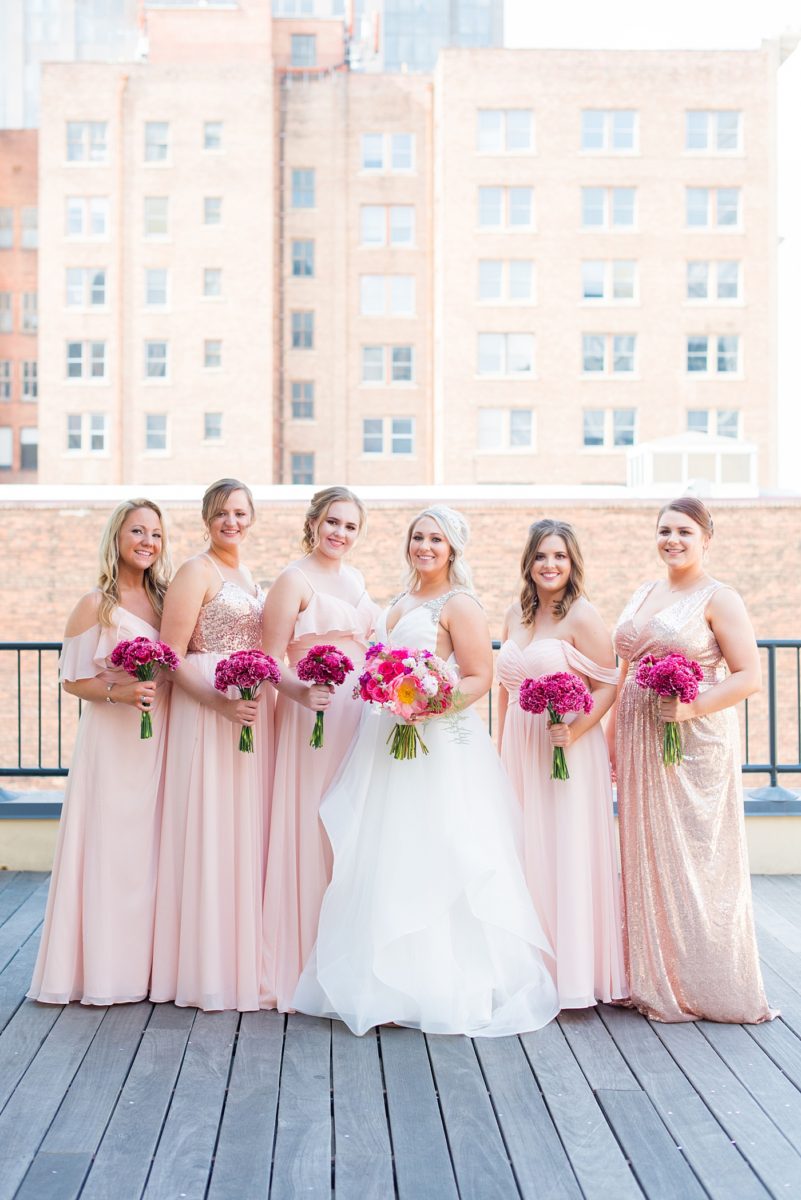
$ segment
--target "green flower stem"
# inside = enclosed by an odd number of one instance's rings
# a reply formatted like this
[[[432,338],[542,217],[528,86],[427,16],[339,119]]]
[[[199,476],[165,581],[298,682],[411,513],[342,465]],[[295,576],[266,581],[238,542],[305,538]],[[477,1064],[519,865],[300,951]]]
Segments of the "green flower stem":
[[[665,723],[663,738],[663,764],[679,766],[683,759],[683,750],[679,723],[671,721]]]
[[[416,758],[417,754],[418,743],[424,755],[428,755],[429,751],[416,725],[408,723],[400,724],[394,725],[386,740],[387,744],[390,745],[390,753],[396,760],[408,760]]]
[[[151,739],[153,736],[153,727],[151,713],[148,711],[142,711],[140,722],[140,740]],[[137,678],[141,681],[147,681],[155,678],[154,663],[148,663],[137,666],[136,673]]]
[[[316,717],[312,733],[309,744],[312,748],[322,748],[324,743],[324,711],[317,711]]]
[[[552,766],[550,778],[553,780],[565,781],[569,779],[569,775],[564,748],[560,746],[556,746],[553,750]],[[563,724],[562,715],[557,713],[548,705],[548,712],[550,720],[552,724]]]
[[[239,745],[240,752],[254,753],[254,732],[252,726],[242,726],[240,734]],[[240,688],[241,699],[252,700],[255,696],[256,692],[256,688]]]

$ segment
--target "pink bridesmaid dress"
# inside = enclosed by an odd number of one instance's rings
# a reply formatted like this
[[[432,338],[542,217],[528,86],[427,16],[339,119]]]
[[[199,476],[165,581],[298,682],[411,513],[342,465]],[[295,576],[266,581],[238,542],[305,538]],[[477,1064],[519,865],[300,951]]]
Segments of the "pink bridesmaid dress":
[[[497,661],[498,677],[510,696],[503,736],[502,759],[523,809],[525,869],[530,892],[545,932],[555,950],[555,968],[549,959],[562,1008],[580,1008],[628,996],[622,939],[621,912],[609,761],[601,724],[591,727],[566,753],[569,780],[551,780],[552,747],[547,730],[547,716],[524,712],[519,705],[519,689],[524,679],[565,671],[611,685],[617,681],[617,670],[600,667],[565,640],[535,637],[524,649],[511,639],[503,643]]]
[[[240,728],[175,685],[173,692],[165,772],[162,836],[158,876],[151,1000],[204,1009],[252,1011],[259,1008],[259,981],[265,809],[263,757],[270,753],[271,687],[260,704],[253,754],[238,751]],[[220,589],[200,611],[184,663],[213,687],[216,664],[235,651],[260,647],[264,594],[258,585],[254,596],[232,580],[223,579]],[[228,696],[239,697],[236,689],[231,688]]]
[[[315,942],[322,898],[331,877],[332,858],[329,842],[319,818],[320,801],[350,749],[361,716],[362,702],[352,697],[352,689],[361,666],[378,610],[365,589],[356,605],[316,589],[301,570],[314,593],[307,607],[298,616],[286,656],[292,668],[314,644],[333,643],[351,658],[356,669],[335,692],[324,719],[324,746],[315,750],[309,746],[315,713],[279,693],[276,703],[276,750],[272,808],[263,913],[263,960],[261,990],[261,1006],[291,1012],[291,1001],[301,973]]]
[[[167,724],[165,675],[160,673],[152,710],[153,738],[140,739],[140,712],[130,705],[85,701],[80,719],[64,800],[44,925],[29,997],[44,1003],[65,1004],[73,1000],[98,1005],[139,1001],[147,996],[150,978],[164,752]],[[137,615],[117,606],[110,626],[94,625],[79,636],[64,638],[59,677],[65,681],[98,678],[108,683],[129,681],[130,677],[106,663],[117,642],[142,636],[157,641],[159,631]]]

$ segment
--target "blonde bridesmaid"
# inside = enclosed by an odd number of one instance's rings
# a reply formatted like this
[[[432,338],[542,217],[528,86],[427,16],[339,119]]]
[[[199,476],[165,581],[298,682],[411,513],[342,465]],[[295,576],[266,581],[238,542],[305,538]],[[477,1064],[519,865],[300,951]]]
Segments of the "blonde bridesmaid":
[[[561,1008],[582,1008],[628,995],[623,957],[618,873],[609,760],[600,721],[614,701],[617,676],[610,636],[600,617],[584,593],[584,563],[575,531],[568,523],[544,519],[531,526],[521,560],[522,596],[507,612],[497,667],[500,686],[500,743],[502,759],[523,808],[526,877],[537,912],[555,952],[555,964],[548,960],[558,989]],[[556,672],[576,673],[592,691],[594,705],[590,714],[569,715],[563,724],[548,725],[547,718],[522,711],[517,700],[522,680]],[[550,779],[553,748],[564,747],[570,778],[564,781]]]
[[[307,511],[303,534],[304,556],[288,566],[271,587],[264,609],[264,649],[279,661],[286,657],[289,666],[278,689],[276,709],[276,757],[263,915],[264,937],[261,1006],[288,1012],[298,979],[315,941],[321,901],[331,875],[331,850],[318,814],[320,801],[348,751],[361,715],[361,702],[351,696],[356,674],[348,676],[344,684],[332,690],[300,681],[292,668],[315,643],[336,644],[360,670],[377,611],[357,570],[344,561],[363,528],[367,514],[360,499],[345,487],[329,487],[315,494]],[[309,744],[317,710],[325,713],[324,746],[314,750]]]
[[[151,999],[211,1010],[258,1009],[264,824],[263,756],[269,752],[270,695],[263,690],[253,702],[214,689],[216,663],[236,650],[260,648],[264,594],[241,559],[241,551],[256,514],[250,490],[237,479],[222,479],[211,485],[203,496],[202,515],[209,543],[208,549],[182,564],[166,596],[162,633],[183,660],[175,679],[165,771],[164,810],[157,899]],[[255,752],[246,754],[238,749],[241,725],[255,727]]]
[[[108,665],[108,658],[119,641],[142,637],[158,641],[164,595],[169,578],[169,558],[161,510],[149,499],[133,499],[119,504],[107,522],[101,541],[98,586],[81,598],[67,621],[59,671],[64,691],[84,701],[66,790],[44,926],[29,996],[43,1003],[64,1004],[74,1000],[97,1005],[139,1001],[147,996],[150,979],[163,760],[167,725],[165,678],[141,682]],[[153,714],[153,738],[139,739],[140,712]]]
[[[738,719],[734,706],[759,689],[761,681],[758,651],[749,617],[740,595],[708,574],[704,561],[713,532],[712,518],[701,500],[686,496],[667,504],[659,514],[655,541],[666,575],[640,586],[624,609],[613,638],[622,663],[616,718],[616,749],[626,948],[632,1003],[649,1018],[667,1022],[710,1021],[758,1023],[774,1016],[766,1001],[755,939],[744,823]],[[704,677],[697,700],[687,704],[640,689],[635,680],[638,662],[646,655],[662,656],[677,651],[701,664]],[[684,757],[680,766],[665,766],[661,755],[665,721],[679,721]]]

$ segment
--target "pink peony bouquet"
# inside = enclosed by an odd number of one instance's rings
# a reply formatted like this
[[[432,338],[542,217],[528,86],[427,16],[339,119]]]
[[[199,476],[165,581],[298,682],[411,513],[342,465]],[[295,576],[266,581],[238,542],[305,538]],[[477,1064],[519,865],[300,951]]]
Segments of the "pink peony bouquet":
[[[650,690],[663,697],[677,696],[682,703],[690,703],[697,698],[699,689],[698,684],[703,678],[703,672],[698,662],[687,659],[681,652],[675,652],[660,658],[650,655],[644,656],[639,662],[636,673],[636,682],[641,688]],[[679,765],[684,759],[679,722],[667,721],[665,725],[663,739],[663,764],[668,765]]]
[[[154,680],[158,666],[173,671],[179,666],[179,659],[168,645],[162,642],[154,642],[144,637],[138,637],[132,640],[121,641],[114,648],[109,658],[111,664],[141,681]],[[148,739],[153,737],[152,717],[150,711],[142,711],[140,722],[140,739]]]
[[[391,649],[378,642],[367,651],[364,670],[354,690],[353,696],[378,706],[402,719],[392,729],[387,739],[391,755],[398,760],[416,758],[418,745],[426,756],[428,751],[417,726],[409,722],[412,717],[445,714],[453,709],[458,681],[458,672],[430,651],[402,648]]]
[[[297,664],[296,672],[299,679],[321,685],[342,685],[347,674],[353,672],[354,666],[350,658],[333,645],[327,644],[314,645]],[[318,710],[309,745],[313,748],[322,748],[324,740],[324,712]]]
[[[281,680],[281,672],[274,659],[259,649],[237,651],[218,662],[215,671],[215,688],[224,693],[230,686],[238,689],[242,698],[246,700],[254,699],[261,684],[266,681],[276,685]],[[240,733],[239,751],[252,753],[254,749],[253,729],[249,726],[243,726]]]
[[[591,693],[579,677],[570,672],[558,672],[539,677],[525,679],[520,687],[519,704],[524,711],[539,714],[547,711],[551,724],[563,724],[563,716],[568,713],[590,713],[594,704]],[[569,777],[564,748],[556,745],[553,750],[551,779],[566,781]]]

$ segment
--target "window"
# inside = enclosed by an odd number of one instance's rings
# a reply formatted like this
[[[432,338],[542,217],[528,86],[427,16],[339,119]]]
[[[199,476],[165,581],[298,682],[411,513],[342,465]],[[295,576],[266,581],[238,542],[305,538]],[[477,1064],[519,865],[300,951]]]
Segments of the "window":
[[[36,470],[38,466],[38,429],[34,427],[22,427],[19,432],[20,450],[20,470]]]
[[[362,449],[364,454],[383,454],[384,440],[384,420],[380,418],[367,418],[363,420]]]
[[[208,226],[215,225],[220,225],[222,222],[222,198],[215,196],[213,197],[204,197],[203,206],[203,223]]]
[[[273,0],[273,14],[276,16],[287,16],[310,15],[314,15],[314,0]]]
[[[217,369],[222,367],[222,341],[218,339],[205,339],[203,345],[204,350],[203,359],[203,364],[205,369]]]
[[[109,217],[109,198],[100,196],[86,197],[67,197],[65,231],[66,237],[93,239],[108,237]]]
[[[687,262],[687,275],[686,294],[688,300],[727,301],[738,300],[740,296],[740,263],[735,260],[712,261],[695,260]]]
[[[167,452],[168,421],[167,414],[161,413],[147,413],[145,417],[145,450],[152,452]]]
[[[706,409],[695,409],[687,411],[687,432],[697,432],[705,434],[715,433],[719,437],[726,437],[736,439],[740,437],[740,413],[736,410],[721,410],[713,411]]]
[[[598,334],[582,334],[582,369],[585,374],[632,374],[636,368],[636,334]]]
[[[66,447],[68,451],[80,451],[82,448],[82,418],[80,414],[67,414],[67,428]]]
[[[66,351],[66,368],[67,379],[102,380],[106,378],[106,341],[77,341],[67,342]]]
[[[66,268],[66,307],[88,308],[106,306],[106,268],[86,268]]]
[[[686,369],[689,373],[712,374],[737,374],[740,369],[740,340],[738,335],[689,335],[687,339]]]
[[[80,452],[85,449],[90,453],[103,454],[107,450],[108,428],[108,419],[106,414],[102,413],[67,414],[66,423],[66,451]]]
[[[145,268],[145,307],[165,307],[168,302],[169,272],[166,268]]]
[[[534,438],[534,415],[531,409],[512,409],[478,408],[478,450],[488,452],[503,452],[513,450],[523,450],[532,451]]]
[[[391,438],[390,447],[392,455],[410,455],[414,453],[414,418],[409,417],[391,418]]]
[[[9,333],[13,332],[13,322],[12,293],[3,291],[5,292],[0,292],[0,333]]]
[[[13,247],[13,209],[9,207],[0,207],[0,249],[7,249]]]
[[[478,187],[478,222],[480,227],[497,229],[532,228],[534,223],[534,192],[532,187]]]
[[[10,360],[0,360],[0,402],[8,402],[11,400],[12,388],[12,365]]]
[[[399,345],[387,346],[362,346],[362,370],[361,377],[363,383],[392,384],[409,384],[414,382],[414,348],[408,345]]]
[[[168,197],[160,196],[144,197],[144,237],[166,237],[169,231],[168,227],[169,205]]]
[[[306,452],[304,453],[292,453],[290,462],[291,482],[297,485],[310,485],[314,483],[314,459],[315,457],[313,453]]]
[[[155,122],[151,121],[145,123],[145,134],[144,157],[146,162],[152,163],[167,162],[169,155],[169,122]]]
[[[581,124],[581,150],[587,152],[619,153],[636,150],[637,126],[637,113],[633,110],[603,110],[590,109],[582,111]]]
[[[585,448],[603,447],[610,448],[621,448],[636,444],[636,410],[631,408],[606,410],[600,409],[586,409],[583,413],[583,444]]]
[[[13,468],[13,432],[11,427],[7,426],[0,426],[0,469],[6,470]]]
[[[291,67],[304,68],[315,67],[317,62],[316,51],[316,35],[291,34]]]
[[[291,381],[291,416],[293,420],[314,420],[314,381]]]
[[[27,360],[22,362],[22,400],[25,402],[35,402],[38,398],[38,363],[34,360]]]
[[[360,309],[362,315],[371,316],[382,315],[405,316],[413,316],[415,311],[415,277],[403,275],[362,275],[360,285],[361,304]]]
[[[361,244],[365,246],[383,246],[388,244],[398,246],[413,246],[415,241],[415,206],[405,205],[363,205],[360,214]]]
[[[144,344],[145,355],[144,364],[144,370],[145,378],[151,380],[166,380],[168,373],[168,342],[161,340],[146,340]]]
[[[412,383],[414,379],[414,352],[412,346],[392,346],[390,350],[390,383]]]
[[[480,109],[477,113],[476,149],[480,153],[514,153],[529,152],[533,150],[533,114],[531,110],[525,109],[496,110]]]
[[[685,149],[691,151],[706,151],[712,153],[730,153],[739,151],[741,147],[740,141],[741,115],[739,111],[730,110],[714,111],[692,110],[686,112],[685,139]]]
[[[362,450],[365,455],[377,455],[388,453],[394,456],[409,456],[414,454],[415,421],[413,417],[389,417],[385,418],[365,418],[362,423]]]
[[[204,268],[203,275],[203,298],[218,298],[222,296],[222,270],[219,268]]]
[[[381,346],[363,346],[362,351],[362,383],[384,383],[386,378],[385,367],[385,348]]]
[[[686,224],[688,228],[737,228],[740,223],[740,188],[686,188]]]
[[[621,229],[634,228],[636,220],[636,189],[629,187],[581,187],[582,213],[582,227],[586,229]]]
[[[361,136],[361,166],[364,171],[375,171],[408,172],[414,170],[414,158],[415,142],[414,135],[410,133],[368,133]]]
[[[292,311],[291,316],[291,348],[312,349],[314,345],[314,312],[306,311]]]
[[[478,299],[481,301],[517,304],[534,303],[534,264],[532,260],[514,259],[516,260],[480,260],[478,264]]]
[[[216,120],[204,122],[203,131],[203,150],[220,152],[223,147],[223,122]]]
[[[32,334],[37,332],[38,326],[38,296],[37,292],[24,292],[22,295],[23,306],[22,307],[22,332]]]
[[[314,277],[314,254],[315,244],[313,240],[292,240],[292,276],[297,277]]]
[[[22,231],[21,244],[23,248],[34,249],[38,247],[38,208],[27,206],[22,208],[21,212],[22,218]]]
[[[632,260],[585,260],[582,264],[582,300],[589,302],[596,301],[610,303],[635,301],[637,293],[637,262]]]
[[[291,173],[291,193],[292,207],[296,209],[311,209],[315,207],[315,169],[293,169]]]
[[[518,333],[478,333],[478,375],[521,376],[532,376],[534,368],[534,338],[532,334]]]
[[[635,444],[636,426],[636,411],[632,409],[617,409],[612,411],[612,442],[614,446],[628,446]]]
[[[209,442],[218,442],[222,440],[222,432],[223,414],[220,412],[208,412],[204,414],[204,441]]]
[[[391,170],[395,172],[410,171],[414,169],[414,135],[409,133],[392,133],[390,137],[390,158]]]
[[[68,121],[66,127],[67,149],[67,161],[71,163],[102,163],[107,161],[107,122],[80,122]]]

